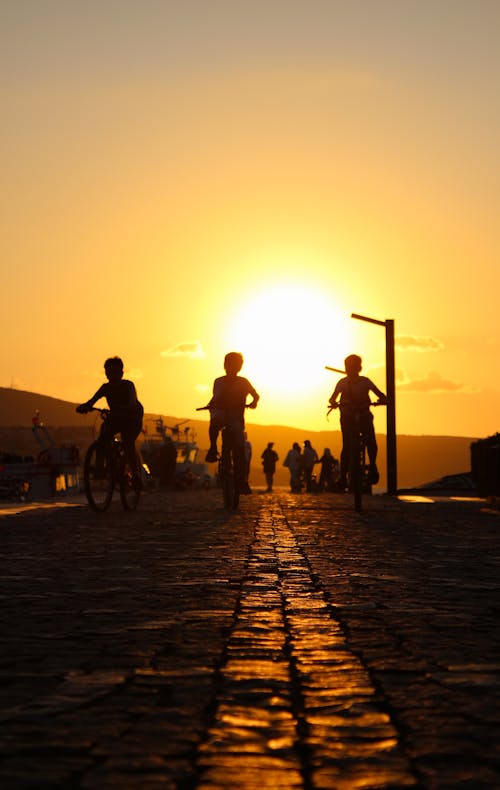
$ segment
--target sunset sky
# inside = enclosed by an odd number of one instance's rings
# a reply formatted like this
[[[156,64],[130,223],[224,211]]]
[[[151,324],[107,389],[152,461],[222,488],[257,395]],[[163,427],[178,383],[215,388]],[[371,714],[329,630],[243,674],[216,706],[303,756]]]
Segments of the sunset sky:
[[[499,147],[500,2],[496,0],[40,0],[3,0],[0,6],[2,217],[1,245],[0,384],[78,402],[87,399],[102,382],[104,358],[119,353],[147,411],[191,419],[207,400],[227,350],[241,350],[246,374],[262,396],[249,421],[322,430],[339,426],[335,414],[326,423],[326,404],[337,378],[323,366],[341,367],[346,353],[360,353],[366,374],[385,390],[384,328],[350,319],[352,312],[396,323],[397,427],[400,433],[482,437],[500,430],[500,296]],[[376,413],[377,430],[385,430],[385,415]]]

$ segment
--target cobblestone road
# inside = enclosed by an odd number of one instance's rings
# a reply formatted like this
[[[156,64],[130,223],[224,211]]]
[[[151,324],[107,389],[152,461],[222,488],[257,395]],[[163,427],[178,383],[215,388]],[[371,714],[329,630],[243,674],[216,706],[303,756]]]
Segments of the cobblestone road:
[[[373,496],[363,514],[354,513],[349,497],[326,495],[255,494],[243,500],[241,512],[229,517],[219,506],[219,492],[145,495],[138,513],[124,514],[116,503],[107,514],[96,516],[83,506],[32,511],[0,517],[0,638],[0,786],[5,790],[24,788],[158,788],[214,790],[269,788],[339,789],[364,788],[500,788],[499,540],[500,515],[478,502],[403,503],[390,498]]]

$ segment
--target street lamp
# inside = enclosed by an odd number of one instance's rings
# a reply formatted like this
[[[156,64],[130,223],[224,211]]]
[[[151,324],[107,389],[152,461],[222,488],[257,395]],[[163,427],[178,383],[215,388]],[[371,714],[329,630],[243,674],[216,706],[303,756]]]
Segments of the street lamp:
[[[397,492],[397,463],[396,440],[395,399],[395,353],[394,330],[394,320],[390,319],[383,321],[352,313],[351,318],[371,323],[385,327],[386,343],[386,378],[387,410],[386,414],[387,422],[386,442],[387,452],[387,493],[394,496]]]

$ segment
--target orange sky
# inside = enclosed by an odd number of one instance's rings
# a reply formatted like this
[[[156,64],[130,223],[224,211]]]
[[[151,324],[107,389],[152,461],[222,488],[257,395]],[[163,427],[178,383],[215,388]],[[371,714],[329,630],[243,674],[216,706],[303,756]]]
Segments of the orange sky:
[[[396,321],[397,425],[400,433],[484,436],[499,430],[500,332],[497,319],[500,278],[498,213],[500,105],[498,94],[500,6],[495,0],[380,0],[376,3],[327,0],[255,0],[250,4],[226,0],[136,1],[7,0],[2,6],[0,61],[2,69],[2,261],[0,383],[75,401],[86,400],[102,381],[102,362],[107,355],[121,354],[147,411],[189,418],[208,399],[212,379],[221,374],[224,352],[241,349],[247,361],[243,370],[262,395],[254,422],[326,429],[325,406],[336,379],[323,365],[340,367],[346,352],[361,353],[366,372],[384,389],[384,329],[349,319],[352,312]],[[383,431],[385,416],[377,414],[377,428]]]

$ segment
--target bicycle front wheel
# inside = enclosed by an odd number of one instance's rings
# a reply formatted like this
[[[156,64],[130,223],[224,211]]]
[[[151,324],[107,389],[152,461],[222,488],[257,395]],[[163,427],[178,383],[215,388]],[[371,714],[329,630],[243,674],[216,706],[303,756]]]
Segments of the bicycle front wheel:
[[[352,438],[350,445],[349,456],[349,491],[353,494],[354,500],[354,506],[356,511],[361,511],[362,507],[362,503],[364,468],[364,447],[361,441],[360,436],[356,434]]]
[[[361,473],[360,471],[357,471],[354,477],[353,485],[354,501],[355,511],[362,511],[362,487],[363,483]]]
[[[230,468],[224,470],[221,475],[221,479],[224,507],[231,510],[237,510],[239,503],[239,493],[236,488],[235,483],[234,474]]]
[[[92,509],[98,512],[105,511],[109,506],[112,499],[114,487],[114,458],[112,449],[109,445],[96,441],[89,446],[84,463],[84,489],[89,504]]]
[[[231,510],[236,510],[239,505],[239,490],[236,484],[232,460],[232,452],[227,447],[223,449],[220,465],[220,480],[223,496],[224,508]]]
[[[140,488],[135,482],[132,468],[128,462],[125,462],[120,478],[120,496],[123,508],[126,510],[136,510],[140,497]],[[139,461],[137,461],[137,468],[140,466]]]

